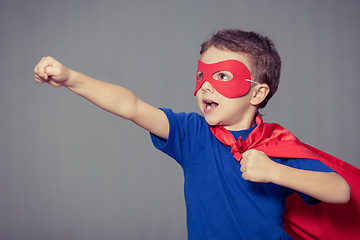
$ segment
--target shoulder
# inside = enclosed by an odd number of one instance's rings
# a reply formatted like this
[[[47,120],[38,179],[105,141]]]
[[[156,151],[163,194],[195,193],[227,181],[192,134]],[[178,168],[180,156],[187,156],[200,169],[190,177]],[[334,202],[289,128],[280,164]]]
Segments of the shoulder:
[[[160,108],[166,115],[169,121],[170,125],[179,124],[184,125],[188,127],[194,125],[208,126],[208,125],[205,120],[204,117],[197,113],[193,112],[189,113],[181,112],[175,112],[171,109],[167,108]]]
[[[168,139],[162,139],[152,134],[151,135],[151,139],[155,147],[168,155],[173,158],[181,165],[183,165],[187,158],[187,156],[198,148],[199,144],[204,144],[204,140],[208,139],[211,133],[209,126],[206,122],[204,118],[200,115],[196,113],[186,113],[182,112],[178,113],[173,112],[171,109],[165,108],[160,108],[166,115],[168,119],[170,128]]]
[[[202,115],[194,112],[189,113],[181,112],[176,113],[172,109],[166,108],[160,108],[165,114],[167,116],[170,128],[169,131],[169,142],[175,141],[177,142],[192,141],[190,142],[197,141],[194,139],[203,138],[207,138],[211,133],[209,126]]]

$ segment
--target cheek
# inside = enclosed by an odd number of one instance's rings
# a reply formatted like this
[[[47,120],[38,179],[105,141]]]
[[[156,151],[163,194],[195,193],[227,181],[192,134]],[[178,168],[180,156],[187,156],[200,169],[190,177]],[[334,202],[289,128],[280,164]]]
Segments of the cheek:
[[[247,103],[248,101],[245,96],[237,98],[227,98],[222,96],[221,100],[223,109],[230,114],[235,113],[233,114],[238,114],[238,112],[243,110],[247,107]]]
[[[197,92],[195,96],[196,96],[196,101],[200,110],[202,111],[202,100],[199,95],[198,92]]]

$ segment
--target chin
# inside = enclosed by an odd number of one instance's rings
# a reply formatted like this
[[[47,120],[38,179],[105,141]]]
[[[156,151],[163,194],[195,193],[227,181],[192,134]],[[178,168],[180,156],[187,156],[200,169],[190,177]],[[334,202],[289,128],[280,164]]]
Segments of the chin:
[[[211,126],[219,125],[219,121],[218,121],[214,119],[209,118],[205,116],[205,119],[207,123]]]

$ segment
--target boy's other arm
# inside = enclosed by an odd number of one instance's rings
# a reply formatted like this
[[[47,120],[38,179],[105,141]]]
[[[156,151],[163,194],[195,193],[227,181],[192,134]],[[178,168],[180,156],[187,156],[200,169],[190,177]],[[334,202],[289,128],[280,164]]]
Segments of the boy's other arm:
[[[349,201],[350,197],[350,188],[347,182],[339,175],[333,172],[320,172],[297,169],[272,161],[265,153],[252,149],[243,153],[243,157],[240,162],[242,175],[244,179],[256,182],[271,182],[275,184],[290,188],[308,195],[321,201],[331,203],[345,203]]]
[[[83,97],[103,109],[124,118],[132,121],[141,127],[162,138],[167,139],[169,131],[169,125],[168,120],[164,112],[157,108],[139,99],[129,90],[120,86],[100,81],[70,69],[66,67],[52,57],[45,57],[37,64],[34,70],[35,76],[35,80],[40,83],[47,83],[53,86],[58,87],[64,86],[73,92]]]

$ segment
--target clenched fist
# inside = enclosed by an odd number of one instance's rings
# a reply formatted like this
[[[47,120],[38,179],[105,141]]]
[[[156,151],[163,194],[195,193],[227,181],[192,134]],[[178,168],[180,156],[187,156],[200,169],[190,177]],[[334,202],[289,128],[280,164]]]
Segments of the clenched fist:
[[[59,62],[53,58],[51,57],[43,57],[39,62],[34,68],[35,80],[36,81],[40,83],[45,83],[45,82],[53,86],[58,87],[64,86],[66,85],[70,75],[70,69],[69,69]]]
[[[274,170],[275,170],[278,164],[270,159],[265,153],[254,149],[252,149],[247,151],[242,154],[242,158],[240,162],[241,166],[240,171],[242,172],[242,176],[245,180],[249,180],[255,182],[262,182],[266,183],[271,182],[274,174]]]

